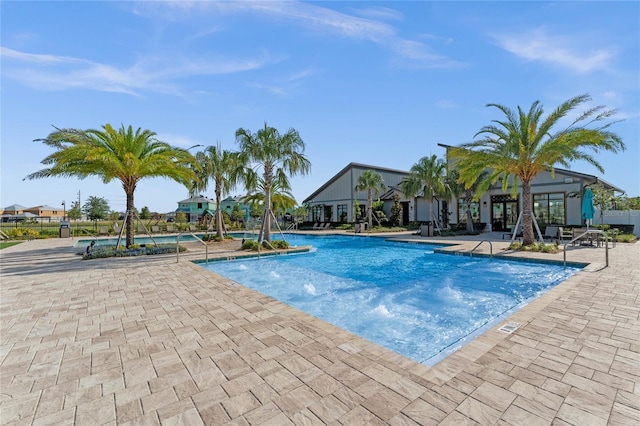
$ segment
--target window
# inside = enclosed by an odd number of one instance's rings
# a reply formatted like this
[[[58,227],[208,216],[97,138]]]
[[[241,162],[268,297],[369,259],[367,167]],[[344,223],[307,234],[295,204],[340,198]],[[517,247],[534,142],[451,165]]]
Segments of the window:
[[[322,209],[323,205],[314,205],[316,206],[312,206],[311,210],[312,216],[311,220],[314,222],[319,222],[321,221]]]
[[[325,222],[329,222],[332,221],[333,217],[333,206],[329,205],[325,205],[324,208],[324,220]]]
[[[337,206],[337,218],[338,222],[348,222],[348,213],[347,206],[346,204],[342,204]]]
[[[467,212],[467,205],[465,199],[458,199],[458,223],[466,223],[467,219],[466,210]],[[477,202],[471,202],[470,207],[471,214],[474,222],[480,222],[480,204]]]
[[[198,209],[201,209],[202,207],[202,203],[198,203],[197,206]]]
[[[562,224],[566,223],[565,208],[565,193],[547,193],[543,194],[533,194],[534,214],[539,224]]]

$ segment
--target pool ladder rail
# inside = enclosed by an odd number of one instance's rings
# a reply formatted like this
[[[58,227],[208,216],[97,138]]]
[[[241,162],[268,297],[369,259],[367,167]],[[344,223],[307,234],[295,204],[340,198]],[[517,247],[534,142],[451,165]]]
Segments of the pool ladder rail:
[[[190,235],[196,239],[198,241],[205,245],[205,261],[208,265],[208,244],[205,242],[200,238],[193,233],[191,232],[180,232],[176,237],[176,263],[180,262],[179,261],[179,252],[180,254],[179,245],[179,240],[182,235],[186,235],[186,234]]]
[[[473,253],[482,243],[487,242],[490,246],[490,258],[492,258],[493,254],[492,244],[491,241],[487,240],[482,240],[471,250],[470,255],[471,258],[473,255]]]

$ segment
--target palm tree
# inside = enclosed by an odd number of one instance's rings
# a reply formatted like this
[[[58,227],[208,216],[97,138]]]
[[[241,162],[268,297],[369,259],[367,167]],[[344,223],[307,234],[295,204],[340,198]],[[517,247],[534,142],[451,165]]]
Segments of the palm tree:
[[[604,173],[603,167],[584,150],[588,148],[597,153],[602,150],[615,152],[624,151],[626,147],[620,137],[607,129],[616,122],[603,122],[615,114],[615,110],[608,110],[603,106],[592,107],[581,114],[568,126],[552,134],[552,129],[563,118],[580,105],[592,99],[586,94],[567,100],[547,116],[543,118],[543,109],[539,101],[535,101],[527,113],[518,106],[517,112],[498,104],[488,104],[487,106],[498,108],[507,118],[502,120],[493,120],[493,124],[485,126],[474,136],[486,135],[480,140],[464,144],[450,151],[451,156],[456,162],[463,182],[470,184],[484,171],[488,171],[486,177],[479,183],[478,190],[485,193],[500,177],[503,181],[502,188],[505,192],[511,183],[512,195],[517,196],[518,182],[522,185],[523,226],[523,245],[531,245],[535,240],[533,231],[532,210],[531,181],[539,173],[548,169],[554,175],[554,166],[559,165],[569,168],[571,161],[580,160],[588,162]]]
[[[223,150],[219,143],[215,146],[209,146],[202,152],[198,152],[195,156],[200,168],[194,187],[203,191],[207,189],[209,181],[212,180],[214,184],[215,197],[216,203],[215,219],[216,225],[216,235],[221,239],[223,234],[223,220],[221,207],[222,194],[228,194],[236,185],[244,167],[239,153]]]
[[[285,213],[287,209],[291,209],[296,206],[296,201],[292,193],[288,190],[281,190],[278,185],[279,184],[273,183],[271,189],[271,204],[272,210],[276,213]],[[262,179],[258,179],[258,183],[255,189],[244,197],[243,198],[243,202],[247,204],[259,204],[264,205],[265,196],[264,183]]]
[[[453,197],[458,198],[462,197],[465,202],[466,228],[467,233],[471,233],[474,232],[474,228],[473,219],[471,211],[471,205],[473,201],[477,201],[482,195],[482,193],[478,192],[478,183],[484,178],[485,172],[484,172],[473,182],[467,186],[460,178],[459,170],[453,169],[449,171],[447,176]]]
[[[186,150],[174,147],[155,138],[156,134],[149,130],[138,129],[134,132],[131,126],[125,128],[123,124],[117,131],[109,123],[100,130],[56,129],[46,139],[35,139],[57,150],[40,162],[49,167],[28,175],[25,179],[36,179],[50,177],[76,177],[83,179],[89,176],[99,176],[106,184],[117,178],[121,183],[126,195],[127,212],[134,212],[134,192],[139,181],[145,178],[162,177],[169,178],[186,185],[196,177],[191,167],[195,161],[194,157]],[[126,246],[132,245],[134,241],[133,214],[128,214],[126,226]]]
[[[298,174],[305,175],[310,171],[310,163],[304,154],[305,145],[297,130],[292,128],[282,135],[274,127],[268,127],[265,122],[264,127],[253,134],[249,130],[241,128],[236,131],[236,139],[240,147],[241,155],[246,164],[254,165],[246,168],[244,177],[245,185],[249,191],[255,190],[258,186],[260,180],[265,193],[264,203],[265,209],[258,242],[271,240],[270,231],[272,211],[271,191],[274,184],[282,191],[290,191],[291,187],[289,179],[289,175],[293,176]],[[258,174],[260,168],[262,172],[260,178]]]
[[[450,183],[447,179],[448,165],[443,159],[440,159],[435,155],[423,157],[411,167],[409,175],[401,181],[399,186],[406,197],[414,197],[422,191],[425,199],[430,199],[432,202],[434,197],[439,201],[440,198],[449,199],[453,193]]]
[[[359,176],[355,191],[367,191],[367,211],[368,229],[372,230],[372,220],[373,194],[375,190],[377,195],[378,191],[383,191],[387,188],[381,175],[373,170],[366,170]]]

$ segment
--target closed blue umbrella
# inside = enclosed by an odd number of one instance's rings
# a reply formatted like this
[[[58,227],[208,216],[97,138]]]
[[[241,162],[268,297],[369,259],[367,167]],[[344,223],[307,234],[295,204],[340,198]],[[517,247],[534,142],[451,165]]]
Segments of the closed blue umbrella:
[[[587,228],[588,228],[590,220],[593,219],[595,212],[593,202],[593,194],[591,188],[587,187],[584,193],[582,201],[582,219],[586,220]]]

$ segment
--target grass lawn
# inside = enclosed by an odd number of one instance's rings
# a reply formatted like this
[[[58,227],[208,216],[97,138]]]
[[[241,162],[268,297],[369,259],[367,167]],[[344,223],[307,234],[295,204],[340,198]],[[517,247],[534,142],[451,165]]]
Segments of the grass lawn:
[[[16,245],[22,243],[19,241],[14,241],[12,242],[0,242],[0,250],[11,246]]]

